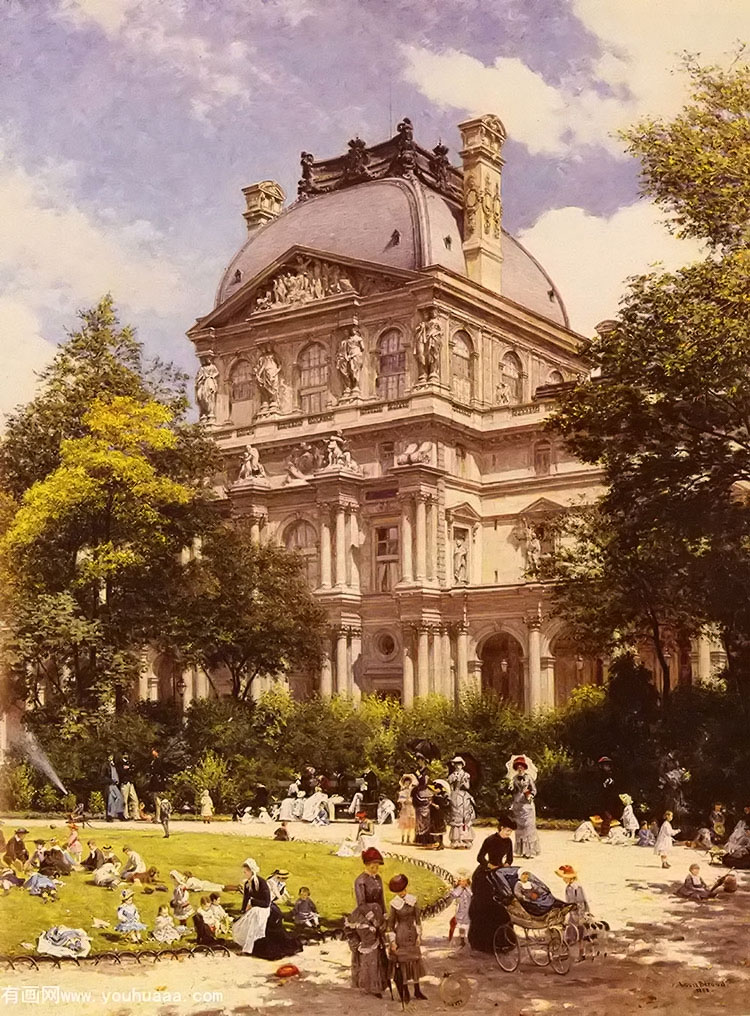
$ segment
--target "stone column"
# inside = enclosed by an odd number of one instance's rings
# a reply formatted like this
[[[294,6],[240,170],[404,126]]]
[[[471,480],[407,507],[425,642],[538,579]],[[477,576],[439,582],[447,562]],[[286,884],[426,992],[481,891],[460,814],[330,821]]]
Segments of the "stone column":
[[[185,669],[182,673],[182,678],[185,685],[185,690],[182,697],[182,705],[183,709],[187,709],[196,696],[196,667],[191,667]]]
[[[346,515],[344,505],[336,505],[335,526],[336,548],[335,570],[336,582],[336,588],[345,588],[347,584],[346,523]]]
[[[207,674],[203,668],[197,667],[196,670],[196,697],[204,699],[209,697],[210,691],[210,685]]]
[[[320,694],[322,698],[327,699],[331,698],[333,691],[333,679],[331,655],[329,646],[325,645],[323,651],[320,675]]]
[[[401,501],[401,582],[412,584],[414,580],[412,553],[412,521],[411,517],[412,507],[412,500],[410,496],[404,496]]]
[[[349,559],[350,573],[348,579],[348,584],[353,590],[358,591],[360,587],[360,581],[359,568],[356,555],[359,547],[359,529],[356,506],[352,505],[350,509],[349,518]]]
[[[427,550],[426,529],[426,495],[417,495],[416,506],[416,579],[418,584],[424,583],[426,576],[426,554]]]
[[[354,703],[359,703],[362,697],[361,688],[355,679],[355,670],[360,671],[362,662],[361,660],[362,648],[362,634],[360,629],[353,629],[351,635],[351,647],[349,677],[349,688],[351,697]]]
[[[341,695],[347,695],[348,691],[348,682],[349,678],[348,669],[348,638],[346,630],[343,627],[336,630],[336,694]]]
[[[451,637],[449,626],[446,625],[441,628],[441,658],[443,670],[442,683],[442,694],[452,701],[455,699],[453,675],[452,670]]]
[[[528,672],[529,682],[527,702],[529,712],[534,713],[542,707],[541,640],[541,620],[535,616],[528,620]]]
[[[412,706],[414,701],[414,671],[413,648],[413,636],[410,628],[404,627],[402,630],[402,662],[403,666],[402,689],[402,704],[407,708]]]
[[[417,671],[416,694],[416,698],[423,698],[427,696],[429,692],[429,632],[426,625],[420,625],[418,631]]]
[[[547,656],[541,658],[541,670],[542,708],[547,709],[551,709],[555,707],[554,657]]]
[[[263,520],[263,516],[257,512],[250,515],[250,527],[251,541],[256,545],[260,543],[261,537],[261,525]]]
[[[138,677],[138,697],[139,701],[146,701],[148,698],[149,675],[147,670],[148,664],[144,661]]]
[[[427,521],[426,532],[427,542],[426,555],[427,561],[426,568],[427,578],[432,581],[437,580],[437,526],[438,522],[437,501],[435,497],[430,497],[427,503]]]
[[[710,678],[712,673],[711,652],[711,641],[709,637],[705,635],[700,635],[697,641],[697,676],[699,681],[706,681]]]
[[[323,505],[321,508],[320,531],[321,535],[321,588],[326,589],[330,589],[332,584],[332,556],[331,535],[330,512],[327,505]]]
[[[467,689],[469,681],[468,664],[468,627],[463,623],[458,630],[457,641],[457,671],[456,675],[457,693],[460,694]]]

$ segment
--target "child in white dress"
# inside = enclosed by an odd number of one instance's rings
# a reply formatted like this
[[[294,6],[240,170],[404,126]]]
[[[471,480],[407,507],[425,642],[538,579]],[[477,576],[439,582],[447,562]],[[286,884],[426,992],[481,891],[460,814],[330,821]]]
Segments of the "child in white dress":
[[[664,820],[659,830],[654,848],[654,852],[660,856],[662,869],[671,867],[668,860],[668,855],[672,848],[674,839],[681,831],[673,829],[671,822],[674,814],[670,811],[666,811],[664,815]]]
[[[181,933],[175,926],[174,921],[166,905],[159,906],[159,908],[151,937],[157,941],[166,944],[170,944],[181,938]]]

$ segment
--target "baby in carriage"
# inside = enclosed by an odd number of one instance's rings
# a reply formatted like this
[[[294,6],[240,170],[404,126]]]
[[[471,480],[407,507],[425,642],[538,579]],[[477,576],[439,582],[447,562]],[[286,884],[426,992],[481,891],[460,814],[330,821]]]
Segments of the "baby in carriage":
[[[529,871],[522,871],[513,889],[513,895],[530,915],[536,917],[543,917],[553,910],[558,910],[566,906],[565,902],[554,897],[549,887]]]

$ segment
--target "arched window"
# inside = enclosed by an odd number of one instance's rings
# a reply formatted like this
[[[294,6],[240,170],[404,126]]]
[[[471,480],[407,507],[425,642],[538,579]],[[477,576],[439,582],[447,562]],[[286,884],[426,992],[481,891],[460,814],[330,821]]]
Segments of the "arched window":
[[[549,374],[546,383],[548,385],[556,385],[564,383],[564,379],[562,374],[559,370],[552,369]]]
[[[298,521],[289,526],[284,535],[284,543],[287,549],[299,553],[304,560],[304,570],[307,581],[311,588],[318,588],[319,582],[318,544],[317,532],[313,525],[306,521]]]
[[[298,363],[299,373],[299,407],[304,414],[313,414],[323,412],[326,407],[328,392],[329,370],[328,357],[325,347],[319,343],[314,343],[307,346],[300,354]]]
[[[473,395],[472,360],[472,345],[469,337],[463,330],[454,334],[451,355],[451,370],[453,395],[461,402],[470,403]]]
[[[504,355],[500,364],[500,371],[501,377],[500,384],[501,396],[505,396],[505,402],[515,404],[523,401],[523,371],[521,361],[517,354],[511,351]]]
[[[402,398],[404,394],[406,383],[406,350],[404,346],[401,332],[396,329],[389,329],[380,338],[378,344],[378,373],[376,386],[378,395],[383,400],[390,401]]]
[[[252,394],[252,388],[254,379],[250,363],[245,360],[240,360],[232,369],[230,381],[231,396],[231,400],[233,404],[238,402],[251,400]]]

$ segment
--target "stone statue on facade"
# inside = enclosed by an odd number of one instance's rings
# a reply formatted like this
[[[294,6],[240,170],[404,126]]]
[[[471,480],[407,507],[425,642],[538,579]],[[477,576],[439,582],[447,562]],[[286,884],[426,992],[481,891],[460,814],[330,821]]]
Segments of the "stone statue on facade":
[[[364,141],[358,137],[348,141],[348,150],[344,158],[343,175],[343,181],[350,183],[370,179],[371,175],[369,168],[369,155]]]
[[[292,450],[286,464],[287,475],[285,485],[298,481],[307,481],[312,474],[322,465],[322,457],[319,449],[306,442],[302,442]]]
[[[340,342],[336,363],[337,368],[343,379],[344,385],[343,400],[350,400],[358,398],[360,394],[359,380],[364,361],[364,339],[355,320],[347,334]]]
[[[199,356],[201,365],[196,375],[195,384],[195,393],[199,414],[199,420],[215,420],[216,405],[218,394],[218,382],[219,372],[213,360],[213,353],[204,353]]]
[[[254,369],[254,375],[261,393],[261,405],[262,411],[269,412],[278,408],[281,368],[280,364],[270,347],[265,347],[261,352],[258,360]]]
[[[314,154],[303,151],[300,156],[301,177],[298,183],[298,199],[303,200],[316,192],[314,181]]]
[[[496,385],[495,400],[498,405],[509,405],[511,401],[511,392],[510,387],[505,380],[502,380]]]
[[[325,468],[344,469],[358,473],[362,471],[358,465],[354,460],[348,447],[348,445],[341,431],[335,431],[325,442]]]
[[[453,558],[454,572],[454,582],[457,584],[464,584],[468,582],[468,555],[467,536],[465,532],[460,532],[455,534],[455,542]]]
[[[290,306],[297,306],[327,297],[356,291],[355,286],[348,274],[337,264],[299,256],[290,270],[282,271],[275,275],[266,287],[257,293],[252,312],[256,312]]]
[[[260,461],[259,451],[253,444],[246,445],[238,476],[238,483],[265,478],[266,472]]]
[[[432,151],[430,158],[430,169],[433,175],[435,183],[438,189],[445,190],[448,186],[448,175],[450,168],[450,163],[447,157],[449,149],[440,141]]]
[[[397,153],[393,161],[392,170],[395,174],[408,178],[414,177],[417,161],[413,137],[413,126],[410,118],[406,117],[397,125],[398,143]]]
[[[400,466],[429,463],[431,456],[432,447],[432,442],[428,441],[421,442],[423,443],[413,442],[409,443],[403,451],[396,457],[396,464]]]
[[[420,322],[415,331],[414,353],[418,366],[418,383],[425,384],[439,379],[440,353],[442,342],[442,328],[435,309],[431,309],[428,317]]]
[[[529,575],[535,575],[538,571],[541,563],[542,549],[542,543],[538,532],[535,526],[534,526],[525,521],[524,526],[525,572]]]

